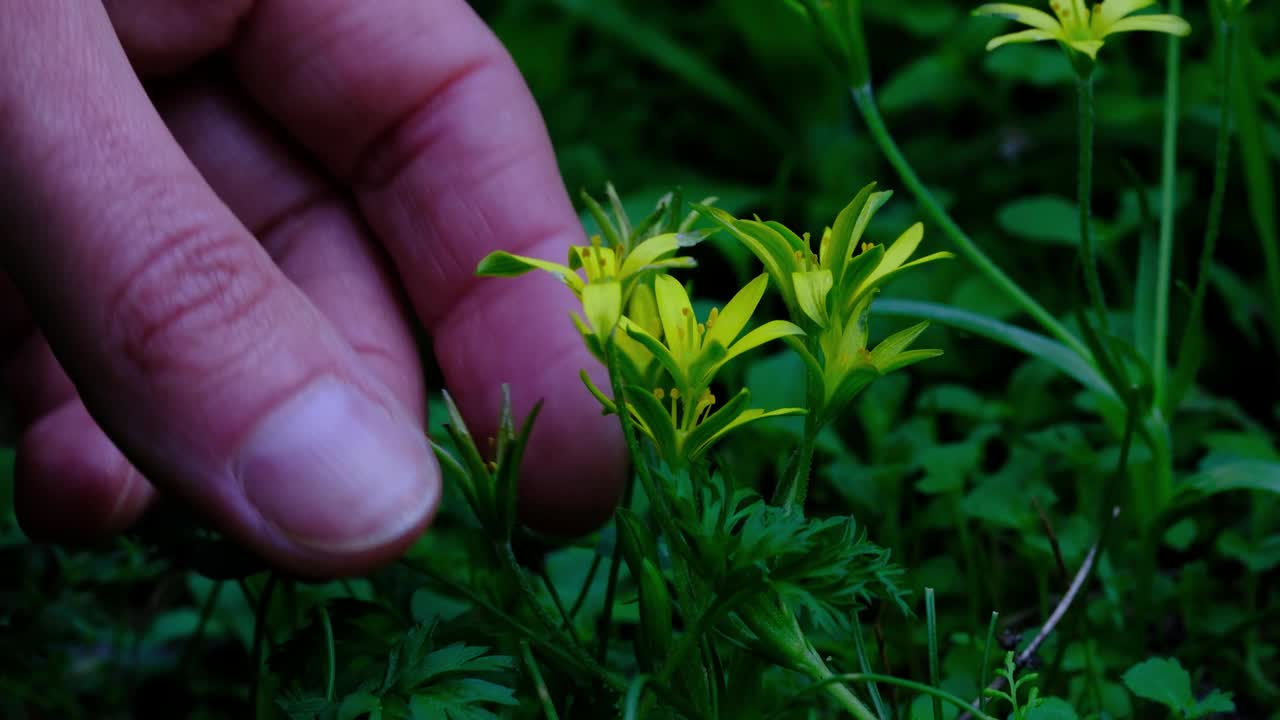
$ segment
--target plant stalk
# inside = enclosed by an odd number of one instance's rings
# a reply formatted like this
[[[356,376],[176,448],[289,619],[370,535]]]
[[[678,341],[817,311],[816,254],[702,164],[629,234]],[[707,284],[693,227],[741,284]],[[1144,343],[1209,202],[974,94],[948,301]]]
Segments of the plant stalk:
[[[1234,11],[1228,9],[1219,29],[1219,45],[1222,58],[1219,117],[1215,155],[1215,170],[1204,239],[1202,244],[1197,279],[1188,318],[1180,340],[1177,358],[1177,377],[1174,395],[1169,397],[1165,413],[1171,417],[1180,398],[1176,396],[1193,382],[1199,361],[1199,345],[1201,341],[1203,307],[1211,274],[1213,259],[1220,232],[1231,149],[1231,104],[1233,100],[1234,32]]]
[[[986,278],[1034,319],[1050,334],[1085,359],[1091,358],[1091,354],[1084,344],[995,264],[963,231],[927,189],[899,148],[883,122],[870,83],[850,90],[854,100],[875,143],[926,212],[954,244],[958,252],[976,267]]]
[[[1152,347],[1152,379],[1155,407],[1165,407],[1167,394],[1168,334],[1176,181],[1176,163],[1179,114],[1180,38],[1175,35],[1169,35],[1166,59],[1166,83],[1161,169],[1161,200],[1155,295],[1155,311]],[[1176,15],[1181,13],[1182,0],[1170,0],[1169,12]]]
[[[1091,74],[1077,78],[1079,147],[1078,178],[1078,196],[1080,243],[1080,253],[1088,295],[1100,329],[1105,333],[1107,325],[1106,306],[1097,261],[1097,254],[1092,224],[1092,186],[1094,155],[1095,112],[1093,79]]]
[[[812,460],[820,427],[817,422],[815,412],[810,412],[805,418],[805,426],[801,444],[797,449],[793,461],[789,464],[788,471],[794,465],[794,472],[784,472],[783,481],[775,492],[774,503],[790,511],[794,509],[802,514],[812,467]]]

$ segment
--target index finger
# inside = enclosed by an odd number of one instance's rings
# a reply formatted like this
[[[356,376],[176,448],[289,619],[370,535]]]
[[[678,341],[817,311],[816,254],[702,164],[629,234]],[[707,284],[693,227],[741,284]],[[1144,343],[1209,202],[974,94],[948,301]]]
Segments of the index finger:
[[[623,449],[619,433],[579,384],[578,370],[600,371],[567,318],[576,301],[556,280],[540,277],[478,282],[473,271],[481,257],[498,248],[563,262],[570,244],[582,242],[582,231],[564,189],[542,119],[513,62],[494,35],[462,0],[388,0],[376,3],[349,3],[342,0],[262,0],[250,15],[231,53],[238,73],[251,93],[340,178],[349,184],[374,232],[385,243],[418,314],[432,332],[437,358],[469,422],[482,429],[496,425],[501,384],[510,383],[517,412],[526,412],[539,398],[547,401],[535,431],[520,491],[527,520],[546,530],[576,531],[588,528],[604,520],[621,490]]]

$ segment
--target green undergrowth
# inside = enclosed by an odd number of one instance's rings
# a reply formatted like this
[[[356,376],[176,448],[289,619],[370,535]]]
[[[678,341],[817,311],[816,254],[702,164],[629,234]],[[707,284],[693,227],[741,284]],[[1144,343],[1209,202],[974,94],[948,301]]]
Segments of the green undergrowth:
[[[592,393],[628,437],[633,470],[623,506],[601,530],[575,540],[538,535],[518,522],[514,491],[532,417],[504,413],[498,438],[472,438],[447,393],[432,394],[430,433],[449,482],[434,526],[402,559],[366,577],[318,584],[275,574],[175,507],[161,507],[129,535],[87,549],[32,545],[10,513],[13,452],[0,450],[0,717],[519,718],[1017,718],[1280,718],[1280,447],[1280,373],[1280,260],[1273,173],[1280,154],[1280,13],[1266,2],[1169,3],[1193,28],[1186,38],[1150,33],[1108,36],[1095,64],[1068,47],[1042,42],[983,50],[1007,25],[945,0],[893,3],[744,0],[668,3],[509,0],[474,4],[509,47],[544,110],[562,169],[592,239],[555,266],[501,253],[484,260],[481,275],[553,272],[583,301],[573,323],[610,373],[610,383],[565,386],[562,393]]]

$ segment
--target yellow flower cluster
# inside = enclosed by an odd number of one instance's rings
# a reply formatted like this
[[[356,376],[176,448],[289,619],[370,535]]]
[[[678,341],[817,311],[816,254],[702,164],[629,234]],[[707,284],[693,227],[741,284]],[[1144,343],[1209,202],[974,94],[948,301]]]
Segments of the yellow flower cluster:
[[[920,223],[911,227],[887,248],[860,240],[872,215],[891,195],[866,186],[823,234],[818,253],[812,252],[807,235],[802,239],[778,223],[738,219],[710,205],[695,205],[695,211],[739,240],[760,259],[766,271],[743,286],[726,304],[699,318],[683,285],[666,272],[695,265],[678,250],[702,237],[688,233],[688,220],[673,231],[626,238],[614,226],[606,229],[611,247],[596,237],[590,246],[572,248],[567,265],[497,251],[483,260],[478,270],[481,275],[510,276],[538,269],[558,276],[582,301],[582,315],[573,318],[590,349],[603,360],[614,360],[623,382],[624,409],[672,467],[694,462],[728,432],[769,416],[811,414],[813,422],[826,423],[874,378],[939,353],[933,350],[907,350],[926,325],[921,324],[889,337],[871,350],[867,350],[867,313],[878,288],[904,270],[950,255],[940,252],[908,263],[924,234]],[[749,409],[749,392],[743,388],[718,408],[711,387],[723,365],[744,353],[776,340],[785,340],[802,355],[809,370],[810,408]],[[750,326],[771,279],[792,317]],[[591,383],[584,370],[582,379],[608,412],[620,412],[619,403]],[[625,218],[618,218],[620,227],[631,227]],[[620,352],[608,353],[611,341]]]

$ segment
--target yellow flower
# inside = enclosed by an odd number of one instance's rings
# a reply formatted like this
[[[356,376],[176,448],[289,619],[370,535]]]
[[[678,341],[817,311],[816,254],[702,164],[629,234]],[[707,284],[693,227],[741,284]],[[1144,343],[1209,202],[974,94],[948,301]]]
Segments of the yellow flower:
[[[700,322],[682,285],[670,276],[660,275],[654,279],[656,309],[662,331],[662,340],[631,318],[624,317],[619,328],[653,355],[672,380],[672,388],[651,390],[637,384],[625,384],[628,412],[641,432],[651,438],[665,460],[674,468],[696,460],[729,431],[754,421],[773,416],[804,414],[804,409],[789,408],[767,411],[747,407],[750,394],[744,389],[713,412],[718,401],[709,389],[719,368],[736,356],[773,340],[803,334],[802,328],[781,319],[767,322],[743,334],[767,287],[768,275],[760,275],[738,292],[722,309],[715,308]],[[595,386],[585,372],[581,375],[588,388],[608,411],[617,413],[617,404]]]
[[[1132,15],[1136,11],[1153,5],[1156,0],[1104,0],[1089,8],[1084,0],[1049,0],[1053,15],[1031,7],[1008,3],[985,4],[975,9],[973,14],[1005,17],[1029,26],[1031,29],[999,36],[991,40],[985,48],[989,51],[1006,44],[1056,40],[1094,60],[1107,36],[1115,33],[1135,31],[1150,31],[1182,36],[1190,34],[1190,25],[1180,17],[1168,14]]]
[[[794,320],[808,327],[809,345],[786,340],[803,357],[816,387],[821,389],[822,404],[814,410],[819,425],[829,420],[875,378],[941,353],[935,350],[909,350],[910,345],[928,325],[924,322],[895,334],[868,351],[868,316],[872,300],[885,283],[920,265],[953,256],[946,251],[911,260],[923,238],[923,225],[916,222],[887,247],[861,241],[874,214],[889,200],[891,192],[874,192],[874,182],[864,187],[823,233],[817,254],[810,249],[809,235],[799,236],[779,223],[737,219],[716,208],[698,208],[703,214],[738,239],[760,259],[775,280]]]
[[[486,255],[477,268],[477,275],[495,277],[517,276],[536,269],[550,273],[560,279],[582,302],[585,320],[574,314],[572,318],[592,353],[604,360],[603,344],[622,316],[625,307],[633,313],[647,318],[646,307],[652,304],[651,292],[641,280],[653,271],[696,267],[694,258],[675,255],[681,248],[691,244],[694,237],[678,233],[665,233],[648,238],[629,249],[603,247],[598,236],[593,238],[590,246],[571,246],[567,265],[499,251]],[[630,361],[642,372],[651,360],[648,353],[627,337],[619,336],[619,342]],[[637,317],[643,326],[649,324]]]
[[[719,369],[732,358],[772,340],[794,335],[804,335],[801,328],[787,321],[776,320],[765,323],[741,336],[762,297],[768,283],[768,275],[760,275],[739,291],[722,309],[713,308],[704,322],[698,320],[683,286],[674,278],[662,275],[655,278],[656,303],[663,333],[663,341],[657,338],[644,328],[627,318],[622,319],[622,329],[651,352],[670,375],[677,389],[687,397],[701,397]]]

